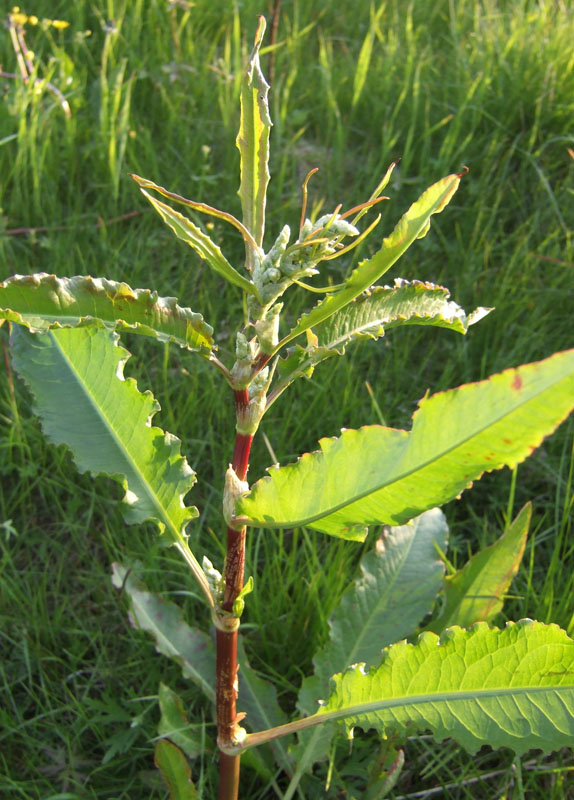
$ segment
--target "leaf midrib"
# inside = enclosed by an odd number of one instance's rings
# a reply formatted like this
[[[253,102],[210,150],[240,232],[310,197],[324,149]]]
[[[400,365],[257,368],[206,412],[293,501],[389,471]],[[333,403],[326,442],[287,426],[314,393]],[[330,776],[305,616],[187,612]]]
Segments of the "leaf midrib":
[[[444,692],[438,692],[421,695],[405,695],[400,697],[366,702],[329,711],[319,711],[310,718],[319,721],[327,721],[359,716],[363,716],[380,711],[405,706],[445,703],[465,702],[470,700],[479,701],[483,699],[496,699],[519,696],[527,696],[531,694],[554,693],[560,694],[572,692],[574,701],[574,684],[563,686],[507,687]]]
[[[125,459],[129,462],[144,488],[154,507],[159,509],[161,519],[171,531],[176,540],[183,541],[183,536],[173,523],[170,516],[164,508],[157,495],[151,488],[147,480],[142,473],[138,465],[129,452],[124,446],[115,429],[96,401],[94,396],[88,389],[80,374],[59,343],[57,337],[50,331],[50,335],[71,373],[75,376],[80,389],[84,394],[107,430],[111,431],[112,437],[119,451],[125,455]],[[124,377],[117,380],[127,381]]]

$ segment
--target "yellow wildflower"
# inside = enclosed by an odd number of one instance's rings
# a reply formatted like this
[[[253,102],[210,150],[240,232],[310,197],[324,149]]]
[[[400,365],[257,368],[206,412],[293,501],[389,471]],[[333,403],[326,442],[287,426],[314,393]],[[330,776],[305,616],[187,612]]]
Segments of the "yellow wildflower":
[[[54,19],[56,20],[52,20],[52,26],[58,30],[62,30],[68,27],[70,23],[66,21],[60,20]]]
[[[25,25],[28,19],[27,15],[22,13],[15,12],[10,15],[10,19],[12,23],[21,26]]]

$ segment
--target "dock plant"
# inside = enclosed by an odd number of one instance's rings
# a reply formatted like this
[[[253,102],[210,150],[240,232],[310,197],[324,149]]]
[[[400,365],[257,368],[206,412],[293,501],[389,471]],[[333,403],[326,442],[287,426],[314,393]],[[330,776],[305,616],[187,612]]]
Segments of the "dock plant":
[[[207,610],[205,630],[189,627],[176,606],[150,593],[131,566],[114,564],[113,583],[129,597],[131,620],[155,637],[157,649],[180,664],[184,675],[214,703],[219,755],[219,800],[238,798],[241,762],[266,773],[277,796],[290,800],[300,789],[301,778],[329,753],[338,730],[375,729],[387,744],[386,756],[373,771],[365,797],[385,797],[400,776],[405,738],[428,730],[438,742],[450,737],[471,753],[484,745],[512,748],[518,756],[533,747],[552,752],[574,740],[574,642],[557,626],[524,619],[499,629],[491,624],[521,560],[532,510],[528,503],[493,546],[476,554],[463,569],[444,578],[448,528],[440,506],[456,498],[486,472],[520,464],[567,417],[574,407],[574,349],[421,399],[407,431],[371,424],[320,440],[319,447],[249,483],[250,449],[263,417],[298,379],[320,380],[320,363],[347,355],[360,341],[379,341],[397,326],[418,325],[446,328],[462,336],[491,310],[480,307],[467,314],[442,287],[420,279],[395,277],[389,285],[379,282],[410,246],[430,232],[432,217],[445,209],[459,188],[465,170],[435,181],[380,239],[373,255],[362,260],[337,283],[327,274],[331,260],[344,258],[376,230],[394,163],[360,206],[339,206],[315,219],[307,217],[308,175],[304,182],[300,224],[294,231],[287,224],[265,235],[270,132],[268,87],[259,62],[265,23],[262,17],[242,80],[239,135],[241,220],[200,200],[189,200],[135,174],[138,189],[173,232],[216,272],[238,311],[234,361],[225,364],[216,347],[213,329],[198,312],[154,290],[137,289],[105,277],[59,277],[50,274],[16,275],[0,283],[0,316],[11,325],[11,355],[14,368],[29,387],[44,433],[51,442],[69,446],[79,471],[112,477],[124,486],[123,515],[127,525],[155,521],[163,542],[178,549],[198,586]],[[278,704],[275,689],[250,668],[238,630],[256,576],[244,579],[245,543],[252,529],[289,530],[304,527],[354,543],[363,542],[370,528],[380,531],[375,547],[362,557],[359,575],[330,617],[330,639],[314,654],[314,673],[303,681],[291,720]],[[175,436],[153,425],[159,403],[123,373],[129,354],[119,340],[123,332],[177,345],[192,358],[205,359],[227,385],[236,431],[227,472],[220,479],[227,556],[216,565],[201,556],[193,525],[199,511],[186,500],[196,480]],[[188,727],[179,697],[163,684],[158,695],[162,718],[154,758],[174,799],[198,797],[190,765],[207,744]],[[199,214],[231,224],[245,241],[245,264],[233,265],[199,223]],[[293,322],[286,303],[293,293],[308,293],[308,308]],[[443,605],[428,619],[439,594]],[[277,765],[269,770],[269,752]]]

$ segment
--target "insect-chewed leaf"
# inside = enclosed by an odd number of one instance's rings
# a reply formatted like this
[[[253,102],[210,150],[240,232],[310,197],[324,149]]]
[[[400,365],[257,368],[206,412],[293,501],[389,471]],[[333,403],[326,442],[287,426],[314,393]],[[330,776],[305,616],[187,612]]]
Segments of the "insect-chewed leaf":
[[[452,500],[485,472],[520,463],[549,435],[574,408],[574,350],[558,353],[545,360],[505,371],[486,380],[424,398],[414,416],[411,432],[374,425],[355,430],[344,430],[340,438],[320,440],[320,452],[303,455],[296,464],[270,469],[270,475],[257,482],[249,493],[237,502],[236,513],[239,522],[260,527],[285,528],[306,525],[336,536],[347,538],[360,537],[364,526],[375,524],[401,524],[428,509]]]
[[[53,328],[102,325],[111,330],[124,330],[152,337],[164,342],[172,341],[183,347],[209,355],[213,347],[213,331],[200,314],[179,306],[174,297],[159,297],[156,292],[142,289],[131,289],[126,283],[84,276],[58,278],[54,275],[39,273],[31,276],[16,275],[0,283],[0,318],[23,325],[35,333],[48,331]]]

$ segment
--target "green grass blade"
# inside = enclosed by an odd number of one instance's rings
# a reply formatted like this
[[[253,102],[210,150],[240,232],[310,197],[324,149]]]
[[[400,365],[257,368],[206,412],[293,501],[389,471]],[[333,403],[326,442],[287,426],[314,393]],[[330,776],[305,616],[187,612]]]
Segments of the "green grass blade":
[[[248,293],[255,293],[255,288],[253,283],[239,273],[229,262],[225,257],[218,246],[197,226],[186,217],[152,196],[144,189],[140,188],[141,192],[179,239],[187,243],[200,257],[206,261],[213,270],[234,285],[238,286]]]
[[[240,155],[241,182],[239,192],[243,214],[243,223],[252,235],[258,247],[262,248],[265,223],[266,192],[269,180],[269,139],[272,123],[269,115],[268,100],[269,87],[261,70],[259,52],[266,26],[264,18],[260,16],[254,46],[241,84],[241,112],[240,127],[236,142]],[[248,269],[253,269],[255,252],[251,246],[246,247],[246,262]]]
[[[574,349],[556,354],[547,359],[494,375],[486,380],[421,399],[410,432],[375,425],[343,432],[341,438],[321,439],[319,452],[303,455],[296,464],[270,469],[270,475],[260,480],[237,504],[237,516],[247,524],[271,528],[283,528],[307,525],[330,534],[347,538],[360,537],[362,526],[373,524],[401,524],[427,509],[452,500],[485,472],[520,463],[564,420],[574,407]]]
[[[101,323],[110,330],[123,330],[155,338],[162,342],[176,342],[179,346],[208,355],[213,349],[213,329],[205,323],[201,314],[179,306],[174,297],[159,297],[157,292],[141,289],[132,290],[126,283],[85,276],[62,278],[44,273],[28,276],[16,275],[0,283],[0,317],[25,326],[34,333],[45,332],[52,328],[71,327]]]
[[[371,8],[371,18],[368,30],[360,50],[353,82],[353,87],[352,108],[354,109],[362,94],[369,70],[373,48],[376,36],[376,29],[379,21],[387,5],[383,2],[375,14]]]
[[[310,328],[316,326],[341,309],[370,287],[385,274],[417,238],[422,238],[429,231],[431,215],[442,212],[460,185],[460,175],[449,175],[428,188],[400,219],[390,236],[384,239],[380,250],[371,258],[361,262],[340,291],[329,295],[321,301],[309,312],[303,315],[293,329],[277,346],[277,350]]]
[[[424,629],[438,633],[454,624],[466,628],[479,621],[489,621],[502,609],[505,595],[508,591],[511,583],[518,570],[524,552],[533,506],[528,502],[523,508],[508,529],[494,544],[481,550],[472,557],[463,568],[447,578],[446,583],[444,608],[440,616]]]
[[[365,729],[375,728],[386,736],[397,735],[402,738],[419,731],[430,730],[438,742],[450,736],[471,753],[484,745],[512,748],[518,755],[534,747],[547,752],[571,745],[574,734],[574,642],[558,626],[523,620],[518,623],[508,623],[504,629],[489,628],[487,623],[478,623],[470,631],[454,628],[447,630],[441,638],[432,633],[423,633],[415,646],[402,641],[386,649],[380,666],[365,674],[361,664],[333,677],[335,689],[320,710],[313,716],[261,734],[248,735],[245,743],[247,747],[321,723],[343,720],[349,732],[357,725]]]
[[[32,334],[18,324],[12,331],[13,366],[31,389],[45,435],[55,444],[67,444],[80,471],[107,475],[120,481],[126,493],[122,505],[123,518],[129,525],[151,520],[155,521],[169,544],[175,544],[186,559],[209,602],[213,603],[204,573],[187,545],[186,526],[198,513],[196,508],[184,506],[183,499],[195,482],[195,475],[180,452],[180,439],[150,424],[160,406],[150,392],[139,393],[135,380],[123,378],[123,370],[130,353],[119,346],[117,333],[91,328],[52,330],[45,334]]]

